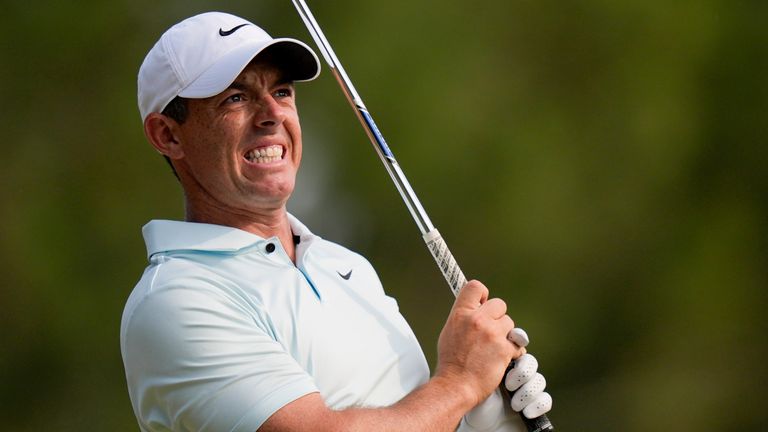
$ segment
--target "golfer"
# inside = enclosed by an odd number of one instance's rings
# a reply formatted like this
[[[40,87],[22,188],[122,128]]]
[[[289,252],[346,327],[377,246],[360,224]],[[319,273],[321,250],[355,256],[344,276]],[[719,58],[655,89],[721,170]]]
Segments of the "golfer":
[[[303,153],[294,82],[313,80],[321,70],[316,54],[305,44],[293,39],[273,38],[253,23],[229,14],[213,12],[190,17],[167,30],[146,56],[138,74],[138,101],[146,138],[169,162],[182,187],[186,206],[185,221],[152,220],[143,229],[149,263],[125,305],[121,326],[121,348],[131,402],[142,431],[454,431],[525,431],[516,409],[533,418],[548,411],[552,404],[534,359],[506,337],[515,327],[502,300],[489,298],[486,286],[473,280],[461,289],[438,340],[438,363],[432,376],[415,336],[365,257],[317,236],[286,210]],[[511,359],[519,359],[519,364],[505,379],[510,388],[523,386],[511,409],[498,390]]]

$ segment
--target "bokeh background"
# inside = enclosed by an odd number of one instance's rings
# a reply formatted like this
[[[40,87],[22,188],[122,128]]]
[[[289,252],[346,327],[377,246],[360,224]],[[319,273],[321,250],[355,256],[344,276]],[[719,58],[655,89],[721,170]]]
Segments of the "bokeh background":
[[[602,0],[376,1],[310,1],[318,19],[425,206],[469,276],[482,280],[509,303],[512,318],[527,330],[556,404],[551,416],[558,430],[685,431],[767,430],[768,278],[768,2],[761,0]],[[212,1],[83,0],[76,2],[3,0],[0,21],[0,74],[2,153],[0,167],[0,423],[6,431],[137,431],[125,385],[119,349],[119,325],[123,304],[146,263],[140,227],[152,218],[183,218],[181,191],[165,164],[144,140],[135,100],[135,76],[144,55],[165,28],[187,16],[212,9],[233,12],[262,24],[274,35],[291,35],[313,43],[288,0]],[[319,80],[297,87],[305,137],[304,165],[290,210],[321,235],[361,252],[372,261],[434,363],[436,338],[453,300],[407,212],[327,68]]]

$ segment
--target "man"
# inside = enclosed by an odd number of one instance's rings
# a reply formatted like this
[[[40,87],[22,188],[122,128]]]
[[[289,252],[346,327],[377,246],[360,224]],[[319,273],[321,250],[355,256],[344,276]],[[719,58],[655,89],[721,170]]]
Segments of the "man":
[[[461,424],[467,430],[519,430],[519,419],[503,406],[497,389],[510,360],[524,355],[526,349],[506,339],[514,327],[502,300],[488,298],[488,291],[479,281],[468,282],[457,299],[438,340],[438,365],[431,379],[421,349],[393,299],[385,295],[376,273],[363,257],[316,236],[285,210],[301,160],[302,138],[295,102],[294,82],[313,80],[321,69],[316,55],[304,43],[291,39],[274,39],[254,24],[233,15],[210,12],[187,19],[169,29],[149,52],[138,73],[139,106],[147,139],[169,161],[182,186],[186,205],[186,221],[152,221],[143,228],[150,263],[127,302],[121,326],[121,347],[131,400],[142,431],[449,431]],[[549,410],[551,402],[533,358],[526,354],[520,361],[528,365],[514,370],[506,380],[527,386],[516,407],[533,417]]]

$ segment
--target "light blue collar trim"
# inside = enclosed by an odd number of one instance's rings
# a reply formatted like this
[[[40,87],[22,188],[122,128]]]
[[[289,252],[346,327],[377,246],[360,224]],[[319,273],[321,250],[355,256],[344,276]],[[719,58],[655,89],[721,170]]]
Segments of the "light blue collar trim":
[[[148,258],[157,253],[182,250],[188,250],[233,253],[267,240],[254,234],[232,227],[211,224],[164,220],[152,220],[143,227],[142,232],[146,245]],[[310,243],[315,237],[308,228],[292,215],[288,214],[289,223],[294,234],[300,237],[301,243]]]

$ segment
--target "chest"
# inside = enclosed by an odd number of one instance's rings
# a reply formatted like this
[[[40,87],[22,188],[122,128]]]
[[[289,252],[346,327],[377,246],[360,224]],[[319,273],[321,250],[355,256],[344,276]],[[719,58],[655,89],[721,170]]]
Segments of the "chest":
[[[422,351],[411,329],[399,311],[396,301],[386,295],[376,274],[367,262],[348,263],[342,260],[326,260],[306,263],[303,267],[253,265],[239,283],[256,307],[255,324],[263,327],[315,381],[326,402],[335,409],[353,405],[388,405],[398,400],[428,379],[429,373]]]

